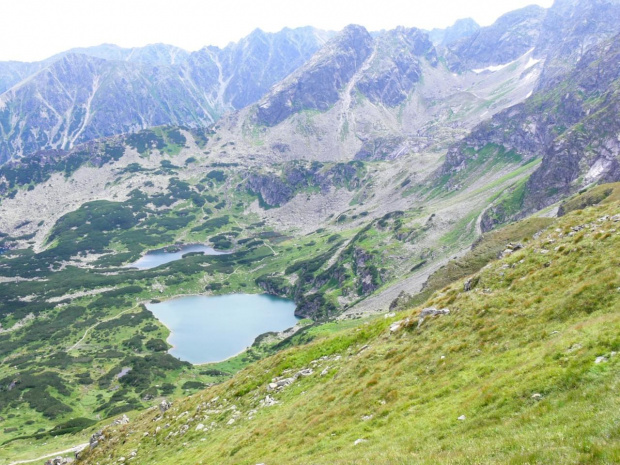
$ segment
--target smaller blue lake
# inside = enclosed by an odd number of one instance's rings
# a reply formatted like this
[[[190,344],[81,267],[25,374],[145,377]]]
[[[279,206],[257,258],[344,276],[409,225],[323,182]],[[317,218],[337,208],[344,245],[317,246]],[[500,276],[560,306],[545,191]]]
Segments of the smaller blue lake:
[[[250,294],[233,294],[221,296],[192,296],[176,298],[171,300],[146,306],[171,332],[168,342],[174,347],[168,353],[182,360],[195,364],[221,361],[229,358],[241,352],[252,344],[258,335],[271,331],[281,331],[294,326],[298,320],[294,315],[296,305],[292,301],[268,295]]]
[[[202,245],[183,245],[185,246],[176,247],[170,251],[166,251],[165,249],[147,252],[142,258],[126,266],[143,270],[146,269],[150,269],[182,258],[186,254],[194,252],[201,252],[207,255],[219,255],[229,253],[215,250],[213,248]]]

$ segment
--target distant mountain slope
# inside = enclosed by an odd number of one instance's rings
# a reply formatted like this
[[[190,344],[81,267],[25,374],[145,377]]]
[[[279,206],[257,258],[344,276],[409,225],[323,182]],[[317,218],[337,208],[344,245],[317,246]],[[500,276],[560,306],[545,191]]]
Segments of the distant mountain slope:
[[[0,115],[2,139],[0,151],[5,158],[17,153],[31,154],[41,148],[69,148],[81,142],[126,132],[132,132],[143,127],[164,124],[170,121],[180,124],[186,121],[205,124],[211,121],[209,102],[194,93],[192,89],[180,80],[173,70],[163,67],[154,69],[145,64],[105,60],[78,54],[70,54],[53,63],[22,83],[0,96]]]
[[[285,29],[278,33],[267,33],[257,30],[247,37],[222,49],[211,47],[191,53],[163,44],[150,45],[142,48],[126,49],[111,45],[71,50],[39,63],[0,63],[0,89],[5,91],[0,97],[0,116],[3,140],[0,146],[0,163],[12,158],[29,154],[41,149],[69,149],[76,144],[97,138],[164,124],[181,124],[189,126],[202,126],[214,122],[225,111],[241,108],[257,100],[273,85],[306,61],[331,35],[308,27],[293,30]]]
[[[546,15],[537,46],[537,54],[546,56],[546,64],[538,88],[549,87],[555,85],[563,78],[591,47],[614,36],[620,32],[620,0],[556,0]]]
[[[218,58],[222,71],[222,77],[226,83],[223,92],[224,101],[229,103],[233,109],[239,109],[257,101],[275,84],[307,61],[313,53],[319,49],[335,33],[322,31],[309,27],[293,29],[286,28],[276,34],[266,33],[258,29],[237,43],[229,45],[220,52]]]
[[[336,38],[331,41],[316,54],[300,69],[277,86],[258,104],[256,117],[258,123],[273,126],[279,123],[293,114],[303,110],[314,110],[325,111],[339,99],[339,92],[358,70],[371,53],[373,40],[369,33],[361,26],[348,26]]]
[[[470,69],[456,74],[446,66],[445,61],[426,33],[418,29],[401,27],[372,36],[363,27],[351,25],[331,40],[301,67],[275,86],[255,104],[218,122],[217,127],[221,140],[213,139],[208,149],[225,157],[223,147],[230,142],[235,142],[235,157],[252,157],[257,160],[308,159],[320,160],[393,159],[408,153],[432,149],[439,152],[447,144],[463,136],[476,124],[497,112],[521,101],[534,89],[542,65],[531,59],[531,51],[527,50],[509,67],[503,67],[495,72],[475,72]]]
[[[45,60],[44,63],[52,63],[69,54],[80,54],[111,61],[121,61],[138,62],[165,66],[182,63],[190,56],[190,53],[178,47],[166,44],[152,44],[141,47],[125,48],[112,44],[102,44],[97,46],[74,48],[64,52],[55,55]]]
[[[478,31],[481,27],[471,18],[457,20],[453,25],[444,29],[435,28],[428,32],[429,36],[434,45],[449,45],[459,40],[472,35]]]
[[[460,71],[481,68],[508,63],[518,58],[536,45],[541,31],[543,22],[547,12],[544,8],[533,5],[506,14],[500,17],[493,25],[481,28],[471,35],[449,45],[449,62],[452,69]]]
[[[497,205],[487,212],[483,221],[483,228],[488,229],[499,223],[526,215],[556,202],[567,195],[594,182],[608,182],[620,180],[620,147],[618,143],[620,128],[617,116],[620,109],[620,72],[617,64],[620,60],[620,34],[612,39],[588,51],[573,70],[558,85],[538,91],[522,104],[505,110],[478,127],[460,143],[449,150],[444,165],[438,173],[439,179],[449,179],[449,187],[457,189],[466,177],[475,175],[477,167],[487,162],[486,153],[490,150],[512,153],[525,160],[542,157],[542,163],[529,180],[516,191],[499,199]]]
[[[7,62],[0,62],[0,94],[29,76],[33,74],[45,65],[42,63],[29,63],[13,61]]]

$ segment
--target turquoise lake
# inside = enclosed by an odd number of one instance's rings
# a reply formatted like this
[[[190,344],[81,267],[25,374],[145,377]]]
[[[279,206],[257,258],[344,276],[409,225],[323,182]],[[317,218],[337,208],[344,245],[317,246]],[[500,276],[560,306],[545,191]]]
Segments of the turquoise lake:
[[[181,259],[183,255],[193,252],[201,252],[207,255],[222,255],[230,252],[218,251],[210,247],[197,244],[181,246],[178,250],[172,251],[158,250],[149,252],[136,261],[126,266],[137,268],[142,270],[154,268],[169,262]]]
[[[256,337],[263,333],[271,331],[281,331],[294,326],[298,320],[294,315],[296,305],[292,301],[268,295],[254,294],[234,294],[221,296],[194,296],[182,297],[159,303],[145,305],[156,318],[172,331],[168,341],[173,347],[168,353],[193,364],[222,361],[239,353],[251,345]]]

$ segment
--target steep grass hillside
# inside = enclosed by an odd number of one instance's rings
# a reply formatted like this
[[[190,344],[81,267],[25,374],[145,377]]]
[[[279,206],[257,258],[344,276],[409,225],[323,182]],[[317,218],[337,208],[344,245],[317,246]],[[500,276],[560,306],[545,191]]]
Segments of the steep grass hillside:
[[[620,381],[620,253],[620,202],[614,201],[571,212],[523,242],[523,248],[509,252],[474,275],[468,290],[460,280],[434,293],[424,305],[398,314],[366,321],[334,323],[310,344],[292,348],[252,365],[228,381],[177,402],[164,413],[155,407],[127,425],[107,427],[95,448],[82,453],[81,463],[104,464],[128,462],[139,464],[194,463],[242,464],[431,463],[620,463],[620,399],[617,394]],[[423,317],[429,307],[448,311]]]

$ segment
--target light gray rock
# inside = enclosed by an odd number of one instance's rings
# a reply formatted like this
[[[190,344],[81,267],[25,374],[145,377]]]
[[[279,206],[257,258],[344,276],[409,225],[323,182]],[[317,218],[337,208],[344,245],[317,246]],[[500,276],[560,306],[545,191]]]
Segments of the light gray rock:
[[[112,425],[124,425],[129,423],[130,421],[128,417],[124,414],[122,417],[117,419],[113,421]]]
[[[163,399],[159,405],[160,412],[163,413],[170,409],[170,408],[172,404],[165,399]]]
[[[260,404],[264,407],[269,407],[277,404],[278,402],[272,397],[268,395],[264,398],[266,399],[261,400]]]
[[[89,441],[89,445],[91,450],[98,446],[99,443],[105,439],[105,437],[102,432],[103,431],[99,431],[94,433],[91,437]]]
[[[418,328],[427,317],[433,316],[446,315],[450,314],[450,310],[446,308],[442,309],[438,309],[434,307],[429,307],[422,310],[419,315],[418,320]]]

